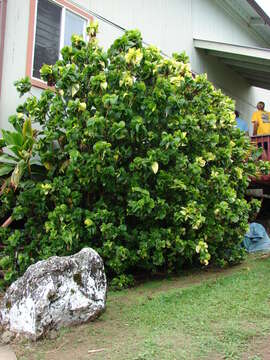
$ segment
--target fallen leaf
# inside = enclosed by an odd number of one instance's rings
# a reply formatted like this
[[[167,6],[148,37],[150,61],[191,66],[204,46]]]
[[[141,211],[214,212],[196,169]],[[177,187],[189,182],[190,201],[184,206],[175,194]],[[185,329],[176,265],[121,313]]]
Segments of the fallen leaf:
[[[105,350],[105,348],[101,349],[88,350],[88,353],[94,353],[101,352]]]

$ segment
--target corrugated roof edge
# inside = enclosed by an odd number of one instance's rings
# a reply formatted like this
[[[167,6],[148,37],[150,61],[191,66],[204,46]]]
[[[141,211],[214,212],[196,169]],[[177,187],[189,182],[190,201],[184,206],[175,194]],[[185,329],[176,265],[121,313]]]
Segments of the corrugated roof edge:
[[[266,24],[269,26],[270,26],[270,18],[265,12],[258,4],[255,0],[247,0],[247,1],[249,4],[256,12],[261,18],[264,22]]]

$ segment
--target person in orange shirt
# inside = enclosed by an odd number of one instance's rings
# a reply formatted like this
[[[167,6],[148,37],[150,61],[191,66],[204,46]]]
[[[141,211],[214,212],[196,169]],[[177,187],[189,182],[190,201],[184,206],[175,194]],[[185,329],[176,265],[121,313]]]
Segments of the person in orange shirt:
[[[264,102],[260,101],[257,105],[257,111],[254,112],[252,116],[253,130],[253,135],[270,135],[270,119],[269,112],[265,112],[265,106]]]

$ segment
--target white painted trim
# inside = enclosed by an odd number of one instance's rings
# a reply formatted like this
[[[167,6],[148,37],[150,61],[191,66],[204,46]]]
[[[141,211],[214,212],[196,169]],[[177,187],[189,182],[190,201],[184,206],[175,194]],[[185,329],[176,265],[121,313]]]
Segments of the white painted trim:
[[[66,9],[67,10],[80,17],[88,22],[89,20],[90,19],[85,16],[84,16],[75,10],[68,8],[70,7],[62,6],[64,5],[60,3],[56,0],[47,0],[53,2],[57,5],[61,7]],[[78,9],[78,4],[76,4],[72,1],[67,1],[71,4],[77,7]]]
[[[33,76],[30,78],[36,81],[38,81],[44,84],[44,85],[48,85],[46,84],[48,83],[43,80],[39,78],[37,78]]]
[[[244,46],[240,46],[231,44],[205,40],[199,39],[193,39],[194,46],[197,48],[214,51],[238,55],[251,57],[262,60],[270,60],[270,49],[259,48]]]

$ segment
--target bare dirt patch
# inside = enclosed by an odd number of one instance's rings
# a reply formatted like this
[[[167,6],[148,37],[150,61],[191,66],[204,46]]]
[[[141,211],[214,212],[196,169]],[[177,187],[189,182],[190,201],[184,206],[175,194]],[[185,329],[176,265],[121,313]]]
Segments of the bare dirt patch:
[[[245,355],[244,353],[242,360],[270,360],[270,336],[268,336],[265,338],[258,339],[254,338],[252,342],[250,343],[249,350]]]

